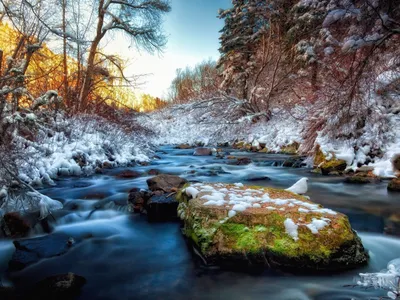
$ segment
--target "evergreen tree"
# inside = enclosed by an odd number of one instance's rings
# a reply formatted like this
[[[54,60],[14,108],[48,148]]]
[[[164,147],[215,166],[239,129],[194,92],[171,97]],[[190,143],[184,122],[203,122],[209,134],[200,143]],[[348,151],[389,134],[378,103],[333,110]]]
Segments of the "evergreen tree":
[[[233,7],[226,10],[219,10],[219,18],[224,19],[225,24],[221,32],[220,42],[221,44],[220,50],[221,56],[218,66],[223,68],[222,76],[223,80],[221,87],[226,91],[244,99],[248,98],[249,86],[249,81],[254,70],[254,56],[257,50],[257,45],[262,35],[268,27],[267,13],[268,5],[267,1],[253,0],[232,0]]]

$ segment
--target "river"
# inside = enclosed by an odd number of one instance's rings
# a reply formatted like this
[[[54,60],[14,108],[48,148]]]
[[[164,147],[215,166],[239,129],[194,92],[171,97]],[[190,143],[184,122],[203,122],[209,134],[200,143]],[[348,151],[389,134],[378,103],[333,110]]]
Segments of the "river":
[[[347,214],[353,227],[359,234],[371,257],[369,265],[353,271],[324,275],[294,274],[267,271],[262,274],[237,273],[215,269],[207,269],[196,261],[185,242],[178,223],[148,223],[145,216],[128,213],[126,203],[131,188],[147,188],[146,181],[150,176],[144,176],[134,179],[120,179],[115,177],[122,169],[108,170],[103,174],[85,178],[64,178],[59,180],[56,187],[44,188],[41,192],[64,203],[64,209],[56,215],[54,233],[65,233],[77,240],[83,237],[92,236],[73,246],[65,255],[42,260],[18,272],[8,273],[7,266],[14,250],[12,241],[0,239],[0,270],[4,282],[11,282],[18,287],[24,289],[41,279],[51,275],[72,272],[85,277],[87,281],[78,299],[298,299],[377,299],[387,293],[382,291],[346,286],[353,284],[358,272],[377,272],[384,268],[390,260],[400,257],[400,240],[395,234],[389,235],[384,232],[399,233],[399,228],[392,220],[400,217],[400,196],[386,190],[387,183],[360,185],[345,184],[342,177],[314,175],[305,168],[286,168],[278,166],[288,157],[284,155],[232,152],[231,155],[250,157],[254,163],[244,166],[227,165],[225,160],[220,160],[213,157],[196,157],[191,155],[193,150],[182,150],[163,145],[157,153],[160,158],[149,165],[126,168],[145,173],[150,169],[156,169],[163,173],[175,174],[191,180],[228,183],[239,182],[248,183],[248,177],[267,176],[271,179],[252,181],[250,185],[288,187],[302,177],[309,177],[309,190],[307,194],[312,200],[330,208]],[[90,215],[94,207],[100,208]]]

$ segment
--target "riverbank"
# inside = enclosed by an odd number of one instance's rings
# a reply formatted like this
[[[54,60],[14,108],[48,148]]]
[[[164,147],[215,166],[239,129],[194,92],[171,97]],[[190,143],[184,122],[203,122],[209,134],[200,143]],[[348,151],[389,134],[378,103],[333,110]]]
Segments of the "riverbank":
[[[154,145],[173,144],[181,144],[214,146],[227,143],[231,145],[239,141],[257,148],[263,145],[267,152],[275,153],[284,152],[296,145],[294,152],[308,156],[307,164],[311,167],[316,159],[318,154],[322,154],[326,160],[336,159],[345,161],[345,169],[354,171],[363,166],[367,166],[373,169],[374,175],[380,177],[395,178],[397,170],[393,166],[393,159],[400,154],[400,130],[400,115],[396,114],[382,115],[379,121],[367,119],[363,127],[354,132],[349,126],[348,132],[334,132],[317,128],[313,131],[307,131],[310,121],[307,117],[307,113],[313,107],[297,107],[291,110],[273,110],[270,120],[253,122],[251,118],[244,117],[238,120],[228,120],[225,114],[220,113],[206,105],[196,107],[196,102],[182,105],[176,105],[160,111],[154,112],[144,117],[139,118],[140,124],[154,131],[154,135],[148,138]],[[315,139],[310,143],[309,135],[314,135]]]
[[[272,299],[360,299],[385,295],[383,291],[344,286],[354,284],[359,272],[378,272],[391,260],[397,258],[400,251],[399,238],[387,236],[388,230],[395,228],[392,224],[400,207],[395,195],[388,193],[383,183],[358,187],[345,183],[340,176],[323,176],[311,173],[309,168],[284,168],[281,163],[288,159],[289,155],[242,152],[236,149],[227,150],[235,157],[248,157],[252,162],[247,165],[229,165],[225,159],[216,159],[211,156],[193,156],[193,149],[176,149],[171,146],[163,146],[156,153],[159,159],[152,160],[148,166],[141,165],[119,169],[107,169],[103,173],[84,178],[70,177],[60,177],[55,187],[47,187],[40,190],[43,194],[63,202],[64,209],[54,212],[55,220],[49,218],[55,230],[49,236],[63,234],[73,237],[77,242],[68,252],[60,256],[43,259],[19,272],[5,272],[14,248],[11,240],[2,240],[0,266],[3,276],[3,283],[10,281],[19,288],[26,289],[41,279],[51,275],[72,272],[85,277],[87,281],[77,299],[153,299],[159,297],[206,299],[226,298],[241,299],[248,297],[255,299],[265,299],[266,294]],[[348,215],[351,225],[359,234],[371,257],[368,267],[328,276],[296,275],[278,272],[266,272],[256,276],[249,274],[210,269],[206,269],[200,264],[195,264],[195,258],[186,246],[178,223],[147,223],[147,216],[130,214],[127,209],[128,192],[133,188],[147,189],[146,180],[152,177],[148,172],[153,169],[163,173],[176,174],[190,181],[235,183],[242,182],[246,184],[282,188],[286,188],[302,177],[309,177],[309,190],[307,194],[312,200],[325,206]],[[123,178],[116,176],[126,170],[138,172],[141,176],[134,178]],[[43,235],[43,232],[36,232],[34,236]],[[260,180],[253,181],[256,176]],[[96,206],[96,211],[91,213]]]

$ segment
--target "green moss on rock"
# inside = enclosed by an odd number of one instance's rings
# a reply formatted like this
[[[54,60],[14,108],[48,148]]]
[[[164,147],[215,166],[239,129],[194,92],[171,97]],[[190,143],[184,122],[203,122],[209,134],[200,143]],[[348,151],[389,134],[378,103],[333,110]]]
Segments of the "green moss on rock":
[[[285,146],[282,146],[280,150],[280,153],[287,154],[291,154],[293,155],[298,153],[298,151],[300,144],[296,142],[294,142],[290,144]]]
[[[187,238],[195,244],[208,262],[222,264],[227,261],[251,265],[278,267],[320,269],[345,269],[366,263],[368,256],[355,232],[351,228],[347,216],[340,213],[329,215],[330,223],[316,234],[312,233],[306,225],[311,222],[314,218],[319,219],[327,216],[319,212],[300,213],[296,207],[284,206],[285,210],[269,210],[264,207],[258,208],[249,208],[242,212],[238,212],[235,216],[228,218],[229,207],[221,206],[203,206],[205,200],[200,198],[207,193],[200,193],[197,198],[180,204],[178,210],[183,215],[184,227],[183,231]],[[290,192],[278,189],[251,186],[242,188],[261,190],[273,199],[295,199],[310,203],[306,198]],[[298,225],[298,239],[296,240],[286,232],[284,223],[287,218],[292,219]],[[233,185],[223,185],[230,189]],[[346,253],[345,258],[342,258],[342,253]]]
[[[333,153],[331,153],[332,157],[331,159],[327,160],[327,159],[321,150],[319,146],[317,146],[316,152],[314,158],[314,166],[318,169],[322,171],[320,172],[324,175],[337,174],[335,175],[340,174],[346,169],[347,165],[346,161],[339,159],[337,159]]]

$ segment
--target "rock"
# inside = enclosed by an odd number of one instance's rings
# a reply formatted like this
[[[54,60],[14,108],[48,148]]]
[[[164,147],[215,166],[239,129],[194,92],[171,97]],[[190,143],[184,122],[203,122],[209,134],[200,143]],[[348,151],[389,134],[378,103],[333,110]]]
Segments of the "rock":
[[[142,173],[136,171],[130,170],[124,170],[119,173],[115,175],[116,178],[127,179],[137,178],[143,175],[142,174]]]
[[[400,192],[400,178],[395,178],[391,180],[388,185],[387,189],[390,191],[395,191]]]
[[[246,143],[247,142],[241,141],[237,141],[239,142],[236,142],[231,146],[235,149],[239,149],[243,148]]]
[[[342,160],[337,160],[339,159],[332,158],[331,160],[323,162],[320,166],[321,171],[322,175],[329,175],[330,172],[336,171],[340,173],[344,171],[346,169],[347,165],[346,161]]]
[[[362,166],[358,168],[357,167],[356,173],[366,173],[370,172],[374,170],[374,167],[370,166],[364,166],[366,165]]]
[[[64,234],[59,233],[52,234],[35,238],[19,240],[13,242],[16,249],[9,263],[9,268],[12,270],[21,270],[27,266],[31,264],[35,263],[42,259],[61,255],[65,253],[72,247],[74,243],[72,239],[68,236]]]
[[[148,171],[148,175],[155,176],[155,175],[159,175],[160,173],[160,171],[156,169],[151,169]]]
[[[382,180],[378,177],[374,176],[370,176],[366,173],[356,173],[355,175],[346,177],[344,181],[345,183],[358,184],[378,183],[382,182],[380,181]]]
[[[105,169],[112,169],[114,167],[113,163],[109,162],[110,161],[105,161],[104,163],[103,161],[102,168]]]
[[[320,174],[321,176],[322,173],[320,168],[315,168],[313,169],[309,172],[316,174]]]
[[[151,164],[147,161],[143,161],[139,163],[141,166],[148,166]]]
[[[81,168],[87,165],[88,164],[87,159],[88,161],[88,155],[86,153],[80,152],[79,153],[75,153],[72,157],[75,161]]]
[[[286,154],[297,154],[298,149],[300,145],[300,144],[296,142],[292,142],[294,143],[284,146],[281,147],[279,153]]]
[[[236,157],[231,155],[227,156],[227,159],[236,159]]]
[[[267,181],[271,180],[268,176],[258,175],[250,175],[246,176],[243,180],[246,181]]]
[[[252,146],[250,143],[247,143],[243,141],[238,141],[240,142],[236,142],[231,146],[235,149],[239,149],[242,150],[247,151],[251,150]]]
[[[229,146],[229,142],[225,142],[223,143],[217,143],[217,147],[222,148],[230,147]]]
[[[337,171],[333,171],[328,174],[328,175],[333,176],[340,176],[340,173]]]
[[[299,156],[294,156],[285,160],[282,165],[284,167],[300,168],[303,161],[303,160],[304,159]]]
[[[176,193],[169,194],[153,195],[147,203],[146,207],[148,220],[149,222],[153,222],[170,221],[177,220],[177,212],[178,202],[176,199]]]
[[[193,154],[195,156],[208,156],[212,155],[212,150],[210,148],[206,148],[200,147],[202,148],[196,148]]]
[[[177,149],[189,149],[194,148],[188,144],[180,144],[175,147]]]
[[[205,145],[205,143],[201,141],[197,141],[193,144],[197,147],[204,147]]]
[[[92,193],[88,193],[90,194],[83,195],[82,199],[103,199],[109,196],[110,195],[100,192],[94,192]]]
[[[62,274],[52,276],[44,279],[35,284],[35,285],[30,293],[30,298],[39,299],[55,299],[59,300],[64,299],[75,299],[80,293],[81,288],[86,284],[86,279],[83,277],[72,273]]]
[[[176,190],[182,187],[187,181],[187,180],[175,175],[163,174],[161,174],[147,180],[147,182],[148,186],[151,191],[155,191],[160,190],[166,193],[170,193],[174,188]]]
[[[242,157],[244,158],[238,158],[234,161],[229,161],[228,164],[233,165],[247,165],[253,162],[252,161],[251,159],[247,157]]]
[[[226,184],[207,184],[207,188],[203,189],[198,185],[190,186],[199,190],[195,198],[188,201],[188,196],[182,190],[178,194],[180,203],[178,207],[178,214],[184,222],[183,232],[208,265],[217,265],[230,268],[241,268],[256,267],[278,269],[324,271],[335,271],[349,269],[366,264],[368,260],[368,255],[355,231],[352,230],[348,218],[343,214],[327,209],[308,200],[304,197],[287,191],[269,188],[243,186]],[[242,198],[245,193],[264,199],[264,202],[245,202],[248,206],[238,203],[244,200],[237,200],[237,204],[229,204],[229,198],[223,189],[237,189],[236,196]],[[216,194],[223,193],[227,196],[217,201],[226,201],[218,204],[202,197],[211,194],[213,189]]]
[[[17,238],[26,237],[29,233],[31,229],[31,227],[29,223],[17,212],[12,212],[4,215],[4,217],[1,223],[1,228],[7,237]]]
[[[139,189],[135,188],[131,190],[130,190],[128,198],[128,207],[129,211],[132,211],[136,213],[142,212],[146,205],[148,200],[150,199],[150,195],[148,192],[144,191],[140,191]]]
[[[394,155],[392,159],[391,159],[394,171],[395,170],[400,171],[400,154],[395,154],[397,155]]]

